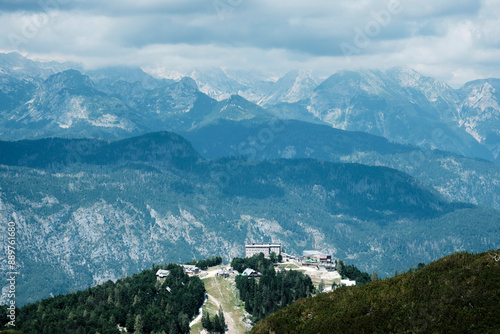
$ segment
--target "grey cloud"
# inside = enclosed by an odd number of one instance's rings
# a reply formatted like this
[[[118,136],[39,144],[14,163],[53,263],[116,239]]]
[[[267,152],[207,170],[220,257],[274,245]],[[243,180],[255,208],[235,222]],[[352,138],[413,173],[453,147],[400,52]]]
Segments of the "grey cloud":
[[[18,11],[35,12],[41,11],[42,9],[39,4],[38,1],[32,0],[4,0],[0,2],[0,11],[5,12],[14,12]]]
[[[482,1],[458,0],[442,0],[438,1],[434,0],[422,0],[418,1],[408,0],[402,0],[402,5],[405,7],[403,15],[410,18],[426,19],[447,17],[456,16],[468,16],[468,17],[477,15],[480,11],[482,7]]]
[[[110,0],[106,1],[88,0],[4,0],[1,4],[0,26],[2,30],[20,34],[23,27],[22,16],[45,11],[38,3],[60,2],[59,13],[40,29],[36,36],[23,46],[23,51],[38,54],[55,54],[72,59],[80,59],[89,64],[113,63],[118,59],[127,63],[152,61],[158,64],[176,62],[185,66],[191,62],[195,68],[200,63],[216,66],[244,63],[248,68],[254,61],[260,69],[310,66],[318,68],[322,66],[339,67],[360,65],[367,67],[377,67],[382,63],[397,65],[418,65],[422,68],[436,67],[435,62],[448,61],[450,68],[491,67],[478,63],[490,61],[500,45],[498,15],[488,14],[484,4],[489,3],[489,12],[494,6],[494,1],[444,0],[399,0],[403,8],[402,12],[391,16],[390,21],[368,37],[369,41],[360,47],[359,33],[374,26],[374,13],[386,10],[389,1],[363,0],[330,1],[322,0],[223,0],[155,1]],[[462,21],[471,22],[471,49],[453,54],[454,45],[449,43],[450,30],[460,25]],[[347,65],[342,48],[343,43],[357,48],[356,58],[351,65]],[[0,42],[0,49],[10,49],[4,38]],[[460,44],[460,34],[455,33],[453,38]],[[223,11],[213,4],[222,4]],[[485,27],[485,14],[489,21]],[[443,44],[449,48],[438,48]],[[484,57],[481,52],[491,56]]]
[[[206,13],[212,9],[212,2],[204,0],[175,1],[169,0],[151,1],[111,0],[102,1],[96,0],[2,0],[0,3],[0,10],[6,12],[24,12],[37,13],[55,9],[63,11],[76,11],[85,12],[91,15],[122,16],[132,16],[146,14],[163,14],[167,15],[178,14],[185,14],[190,15],[194,13]]]
[[[318,17],[318,21],[324,21],[325,25],[318,27],[307,23],[311,23],[316,15],[324,15],[318,7],[314,11],[308,8],[304,11],[308,16],[297,13],[292,17],[286,10],[283,12],[266,10],[262,5],[253,7],[248,5],[244,8],[234,8],[234,12],[223,20],[214,15],[197,15],[193,14],[184,16],[167,14],[145,15],[135,18],[135,23],[127,26],[119,26],[110,34],[125,47],[142,47],[153,44],[174,44],[185,43],[197,45],[210,44],[225,46],[241,46],[261,48],[266,50],[280,48],[317,56],[337,56],[341,54],[339,46],[342,42],[351,43],[356,36],[356,30],[363,30],[367,24],[374,20],[369,12],[365,19],[349,20],[343,17],[341,12],[332,11],[331,17]],[[411,34],[410,27],[404,22],[395,19],[389,27],[384,27],[376,37],[371,38],[374,42],[387,39],[391,40],[405,38]],[[295,20],[300,22],[296,25],[289,23]],[[307,24],[299,24],[302,19]],[[195,24],[202,20],[205,24]]]
[[[44,13],[53,10],[71,10],[76,4],[76,2],[71,0],[2,0],[0,3],[0,12],[15,12],[38,13]]]

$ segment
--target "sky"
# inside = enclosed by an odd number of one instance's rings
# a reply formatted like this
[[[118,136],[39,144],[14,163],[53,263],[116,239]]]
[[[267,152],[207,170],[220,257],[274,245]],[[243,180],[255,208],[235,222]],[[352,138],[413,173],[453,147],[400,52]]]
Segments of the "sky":
[[[280,75],[294,69],[312,71],[321,76],[327,76],[343,69],[384,69],[395,66],[408,66],[425,75],[432,76],[457,88],[471,80],[489,77],[500,77],[500,0],[304,0],[117,0],[0,0],[0,52],[16,51],[30,58],[40,60],[75,61],[90,69],[114,65],[140,66],[147,71],[188,73],[195,68],[221,67],[225,69],[250,71]]]

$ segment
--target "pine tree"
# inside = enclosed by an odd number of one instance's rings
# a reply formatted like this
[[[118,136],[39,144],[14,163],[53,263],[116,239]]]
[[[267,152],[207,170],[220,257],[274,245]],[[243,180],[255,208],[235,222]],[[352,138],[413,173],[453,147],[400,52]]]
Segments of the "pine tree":
[[[205,328],[208,332],[212,331],[213,327],[212,323],[210,319],[210,315],[209,312],[205,312],[204,310],[202,317],[202,324],[203,328]]]
[[[136,329],[134,327],[135,319],[132,314],[132,313],[129,312],[127,315],[126,319],[126,323],[125,327],[126,327],[128,332],[132,332]]]
[[[165,313],[167,316],[171,315],[174,311],[173,306],[171,304],[167,304],[165,307]]]
[[[346,277],[346,267],[344,263],[341,259],[338,259],[337,262],[337,270],[339,274],[343,277]]]
[[[220,320],[218,314],[216,314],[212,322],[213,326],[213,331],[216,333],[221,333],[222,331],[221,327],[220,326]]]
[[[221,332],[225,332],[226,325],[225,321],[224,314],[222,307],[220,305],[218,314],[219,322],[219,326],[221,330]]]
[[[278,262],[277,261],[277,257],[275,252],[271,252],[270,256],[270,260],[274,263]]]
[[[181,312],[178,316],[178,321],[181,332],[186,333],[190,332],[189,331],[189,319],[187,315],[185,313]]]
[[[139,296],[137,294],[136,296],[135,294],[133,303],[132,305],[134,306],[139,303],[141,302],[139,301],[141,301]]]
[[[169,334],[178,334],[180,333],[177,325],[175,321],[173,319],[170,324]]]
[[[140,314],[138,315],[137,315],[135,319],[134,326],[135,332],[133,333],[139,334],[143,334],[143,329],[144,325],[143,320]]]

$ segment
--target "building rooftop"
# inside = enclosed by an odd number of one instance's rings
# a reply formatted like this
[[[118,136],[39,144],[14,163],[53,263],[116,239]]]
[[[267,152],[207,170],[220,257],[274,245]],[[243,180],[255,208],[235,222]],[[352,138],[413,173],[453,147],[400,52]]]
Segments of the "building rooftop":
[[[170,273],[170,271],[168,270],[159,269],[156,273],[156,276],[161,277],[167,277]]]
[[[197,266],[193,265],[181,265],[184,269],[184,271],[189,272],[195,271],[199,271],[200,270]]]
[[[257,273],[254,269],[248,268],[247,269],[246,268],[242,274],[244,276],[249,276],[254,273]]]

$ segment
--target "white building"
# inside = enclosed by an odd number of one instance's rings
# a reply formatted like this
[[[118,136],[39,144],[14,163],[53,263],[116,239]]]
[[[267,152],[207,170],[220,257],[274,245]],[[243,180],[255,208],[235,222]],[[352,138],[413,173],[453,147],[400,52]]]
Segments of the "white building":
[[[200,269],[194,265],[189,265],[181,264],[181,265],[183,268],[185,273],[187,273],[189,275],[195,275],[199,273],[200,271]]]
[[[250,268],[248,268],[244,270],[244,272],[240,275],[244,276],[257,278],[260,277],[260,274],[256,271]]]
[[[168,270],[159,269],[156,273],[157,280],[160,280],[165,278],[170,275],[170,271]]]
[[[281,244],[273,243],[249,243],[245,244],[245,257],[251,257],[256,254],[263,253],[265,257],[269,258],[270,255],[273,251],[277,256],[281,254]]]

